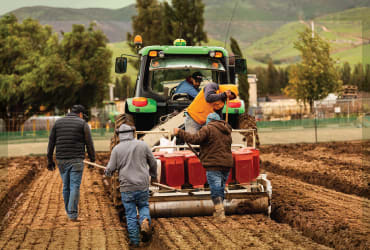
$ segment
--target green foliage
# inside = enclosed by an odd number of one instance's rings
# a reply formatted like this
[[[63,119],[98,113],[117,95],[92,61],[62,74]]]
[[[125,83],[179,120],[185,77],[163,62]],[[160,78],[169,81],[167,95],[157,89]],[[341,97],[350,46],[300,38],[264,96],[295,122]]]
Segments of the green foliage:
[[[342,68],[341,71],[341,79],[343,84],[345,85],[350,84],[351,78],[351,68],[348,62],[345,62],[345,63]]]
[[[363,90],[364,89],[365,79],[364,67],[363,66],[361,63],[359,63],[355,65],[352,76],[351,77],[351,84],[357,86],[359,90]]]
[[[131,81],[130,77],[126,75],[124,75],[120,78],[122,79],[116,78],[115,82],[114,95],[115,98],[119,98],[120,100],[124,100],[127,98],[132,96],[132,92]]]
[[[279,74],[274,65],[271,59],[268,64],[267,73],[267,81],[268,93],[270,94],[274,94],[279,92],[279,87],[278,83],[279,79]]]
[[[86,32],[83,26],[75,26],[73,32],[65,34],[60,44],[57,35],[52,33],[50,27],[40,25],[37,21],[30,19],[25,19],[22,23],[18,23],[15,16],[11,15],[0,18],[0,108],[1,118],[5,120],[5,124],[9,125],[8,121],[17,115],[20,123],[41,110],[39,106],[43,106],[47,112],[57,108],[64,110],[76,103],[80,103],[89,107],[101,101],[106,84],[109,80],[111,52],[105,48],[106,42],[105,36],[99,31],[94,31],[92,25]],[[11,128],[6,129],[19,129],[20,124],[16,124]]]
[[[68,65],[80,75],[81,82],[80,80],[75,83],[76,91],[76,95],[73,100],[74,103],[79,103],[89,107],[102,102],[103,99],[108,87],[107,83],[110,81],[111,60],[112,52],[106,47],[107,41],[106,36],[99,30],[95,30],[95,25],[93,22],[86,30],[83,25],[73,25],[72,32],[65,33],[61,44],[61,55]]]
[[[201,42],[207,42],[207,35],[203,29],[204,23],[203,13],[204,11],[204,5],[201,0],[172,0],[172,5],[168,4],[166,1],[162,4],[155,0],[137,0],[136,9],[137,7],[137,15],[132,17],[132,21],[133,33],[128,33],[126,38],[134,52],[135,50],[133,39],[134,35],[138,34],[142,36],[143,40],[143,46],[154,45],[172,45],[173,40],[177,38],[182,38],[186,40],[188,45],[192,45],[201,44]]]
[[[363,90],[367,92],[370,92],[370,64],[367,64],[365,69],[365,73],[364,88]]]
[[[289,85],[285,87],[284,92],[289,96],[294,97],[297,101],[301,101],[305,103],[309,103],[311,110],[312,111],[314,101],[325,98],[329,93],[338,91],[341,86],[341,82],[339,79],[339,75],[334,66],[334,62],[330,55],[330,45],[316,34],[312,38],[312,33],[310,29],[306,28],[307,29],[299,34],[299,39],[294,44],[295,48],[299,50],[301,53],[302,62],[297,64],[290,68],[289,75]]]
[[[203,29],[204,23],[204,19],[203,15],[205,6],[201,0],[172,0],[173,15],[172,18],[173,28],[174,36],[178,38],[182,38],[186,40],[188,46],[200,45],[203,42],[207,42],[207,34]]]
[[[239,84],[239,92],[240,98],[244,100],[246,109],[248,109],[249,103],[249,85],[247,75],[243,74],[241,74],[238,76]],[[238,43],[233,37],[230,37],[230,45],[232,52],[236,57],[243,58],[243,55]]]
[[[160,3],[156,0],[137,0],[136,6],[137,10],[137,15],[132,17],[132,23],[133,33],[127,33],[127,41],[132,51],[136,53],[138,49],[135,46],[133,42],[135,35],[141,35],[143,40],[143,47],[150,45],[172,45],[175,38],[182,38],[186,40],[188,45],[192,45],[201,44],[202,41],[207,42],[207,36],[205,31],[203,30],[204,22],[203,14],[204,10],[204,5],[201,0],[172,0],[172,6],[166,2]],[[139,68],[139,61],[130,59],[130,63],[137,69]]]

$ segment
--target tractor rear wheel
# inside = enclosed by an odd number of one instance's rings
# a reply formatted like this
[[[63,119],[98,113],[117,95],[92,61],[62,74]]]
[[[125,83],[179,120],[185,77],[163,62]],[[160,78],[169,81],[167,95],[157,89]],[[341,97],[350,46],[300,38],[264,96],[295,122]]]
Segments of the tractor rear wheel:
[[[238,124],[238,128],[241,129],[254,129],[255,131],[256,143],[256,147],[258,148],[260,144],[257,127],[255,118],[254,117],[247,114],[248,113],[244,113],[239,116]],[[244,137],[243,141],[247,140],[247,145],[253,145],[253,134],[251,133],[241,133]]]

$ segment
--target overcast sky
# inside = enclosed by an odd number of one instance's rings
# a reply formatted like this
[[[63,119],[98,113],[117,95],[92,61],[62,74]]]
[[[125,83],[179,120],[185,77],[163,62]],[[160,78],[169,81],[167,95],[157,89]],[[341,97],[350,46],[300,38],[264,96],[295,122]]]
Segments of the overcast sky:
[[[93,7],[100,8],[116,9],[124,7],[128,5],[136,2],[136,0],[0,0],[0,16],[6,13],[22,7],[38,6],[40,5],[44,6],[57,7],[80,8],[89,8]]]

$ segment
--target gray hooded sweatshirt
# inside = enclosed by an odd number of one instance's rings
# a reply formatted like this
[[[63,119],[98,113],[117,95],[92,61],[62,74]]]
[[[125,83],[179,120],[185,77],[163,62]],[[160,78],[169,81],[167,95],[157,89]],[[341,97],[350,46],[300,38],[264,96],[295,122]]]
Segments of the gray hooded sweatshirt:
[[[157,170],[157,165],[156,160],[147,144],[143,141],[135,140],[133,134],[134,128],[125,124],[122,124],[119,129],[119,135],[120,143],[113,148],[108,165],[105,171],[105,175],[112,176],[113,172],[117,170],[119,171],[120,192],[137,191],[143,191],[148,189],[149,185],[149,175],[156,180]]]

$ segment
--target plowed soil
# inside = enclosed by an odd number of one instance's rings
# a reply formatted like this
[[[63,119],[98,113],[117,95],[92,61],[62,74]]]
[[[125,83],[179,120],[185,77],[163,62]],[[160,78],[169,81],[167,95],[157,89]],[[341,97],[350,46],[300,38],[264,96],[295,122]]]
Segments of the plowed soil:
[[[362,143],[334,144],[274,146],[262,147],[262,166],[273,184],[273,207],[272,220],[263,215],[237,215],[227,216],[226,222],[221,223],[210,217],[178,218],[162,218],[153,220],[155,231],[151,244],[143,248],[154,249],[324,249],[328,248],[349,249],[370,249],[369,207],[367,179],[369,169]],[[128,249],[128,240],[125,225],[120,219],[103,186],[101,174],[97,170],[85,168],[81,189],[80,207],[81,222],[68,222],[64,209],[61,180],[58,171],[50,172],[45,169],[45,157],[34,158],[34,167],[29,158],[7,158],[7,173],[13,168],[23,169],[23,173],[34,172],[29,178],[27,174],[14,175],[14,183],[26,182],[19,185],[21,191],[12,195],[11,206],[2,204],[0,209],[7,210],[7,216],[3,216],[0,234],[0,249]],[[328,180],[337,176],[337,185],[325,184],[315,173],[326,173]],[[105,165],[108,160],[108,153],[98,153],[97,162]],[[355,187],[359,186],[358,191],[342,188],[349,183]],[[2,189],[2,193],[10,194],[9,189]],[[362,179],[354,176],[362,173]],[[364,155],[363,160],[357,159]],[[354,177],[348,178],[349,173]],[[296,153],[298,148],[302,150]]]

